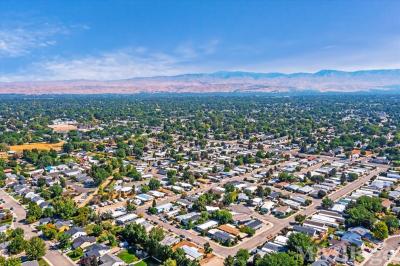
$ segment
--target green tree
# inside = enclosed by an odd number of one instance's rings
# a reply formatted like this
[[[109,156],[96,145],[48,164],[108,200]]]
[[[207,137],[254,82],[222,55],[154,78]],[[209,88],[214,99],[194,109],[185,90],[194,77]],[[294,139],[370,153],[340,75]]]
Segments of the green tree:
[[[354,207],[347,210],[346,209],[346,213],[350,216],[346,219],[346,225],[349,227],[360,226],[364,226],[368,228],[372,228],[372,226],[376,220],[375,215],[362,206],[357,206],[359,207]]]
[[[396,232],[400,227],[399,219],[396,216],[392,215],[386,215],[383,220],[386,224],[388,228],[390,233],[392,234]]]
[[[26,242],[23,237],[24,236],[17,235],[19,236],[14,237],[10,242],[8,246],[8,251],[12,254],[18,254],[22,252],[25,248]]]
[[[302,266],[304,262],[296,260],[296,256],[294,256],[290,254],[282,252],[277,252],[279,253],[275,253],[267,254],[263,257],[261,259],[257,260],[255,265],[258,266]]]
[[[64,250],[68,249],[71,245],[72,244],[71,239],[71,235],[65,233],[61,233],[63,234],[60,234],[58,238],[59,244],[59,248],[63,250]]]
[[[218,210],[213,213],[212,216],[215,219],[221,224],[225,224],[231,222],[233,218],[232,214],[227,210],[221,209],[223,210]]]
[[[299,214],[295,216],[295,220],[296,222],[301,224],[305,221],[306,217],[307,216]]]
[[[103,231],[103,226],[100,224],[95,224],[92,229],[92,235],[96,236],[96,237],[100,236]]]
[[[51,197],[54,198],[58,197],[62,195],[63,190],[62,186],[58,184],[54,184],[54,185],[50,187]]]
[[[161,182],[157,179],[154,178],[150,179],[148,186],[149,186],[150,190],[156,190],[160,188],[161,184]]]
[[[177,264],[176,260],[172,259],[173,258],[168,258],[167,260],[163,262],[162,266],[177,266]]]
[[[375,237],[380,240],[383,240],[387,238],[389,233],[388,227],[385,222],[380,221],[376,223],[375,223],[373,227],[372,231]]]
[[[212,253],[213,250],[209,242],[206,242],[203,246],[205,253],[208,254]]]
[[[57,215],[63,219],[65,219],[67,220],[72,218],[75,214],[77,210],[76,205],[76,204],[72,199],[68,198],[62,198],[64,199],[59,199],[55,201],[54,201],[53,205],[56,216]]]
[[[316,256],[317,250],[317,246],[313,243],[311,238],[307,235],[303,233],[294,233],[289,236],[289,238],[287,244],[289,250],[302,255],[304,257],[304,261],[308,263],[310,263],[314,261]]]
[[[334,204],[333,200],[327,197],[326,197],[322,199],[322,203],[321,204],[323,208],[327,209],[332,208]]]
[[[46,252],[46,247],[45,243],[41,238],[37,237],[32,237],[28,242],[27,240],[26,249],[25,249],[27,257],[31,260],[36,260],[44,256]]]
[[[30,202],[28,206],[27,216],[26,218],[28,223],[32,223],[38,221],[36,220],[40,219],[43,213],[42,214],[42,209],[35,203],[34,202]]]
[[[149,238],[157,242],[159,242],[163,240],[165,236],[164,230],[162,228],[157,226],[152,228],[149,233]]]
[[[17,257],[12,257],[6,258],[2,256],[0,256],[0,265],[3,266],[21,266],[22,262],[21,264],[21,259]]]

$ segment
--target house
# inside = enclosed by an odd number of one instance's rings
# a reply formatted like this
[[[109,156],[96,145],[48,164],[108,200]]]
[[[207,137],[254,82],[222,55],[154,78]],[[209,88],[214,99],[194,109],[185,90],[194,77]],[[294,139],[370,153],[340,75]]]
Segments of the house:
[[[260,208],[260,212],[264,213],[268,213],[271,212],[271,211],[275,205],[275,203],[271,201],[266,201]]]
[[[120,217],[115,220],[116,224],[121,225],[123,225],[127,223],[132,221],[138,217],[137,215],[133,213],[129,213],[129,214],[124,215]]]
[[[329,265],[333,265],[338,264],[342,265],[347,263],[348,258],[347,247],[349,246],[348,242],[336,240],[334,238],[333,240],[329,240],[329,242],[330,246],[321,250],[322,255],[320,256],[320,260],[327,261],[331,262],[330,263]]]
[[[138,194],[140,195],[136,195],[135,198],[140,200],[144,202],[146,202],[150,201],[154,199],[154,197],[146,194]]]
[[[100,256],[99,265],[100,266],[118,266],[127,265],[121,259],[113,254],[104,254],[101,258]]]
[[[70,229],[65,232],[65,234],[70,235],[72,240],[73,240],[79,237],[87,235],[87,234],[83,228],[79,227],[74,227]]]
[[[316,235],[317,231],[313,228],[300,225],[294,225],[293,228],[294,231],[297,232],[306,234],[310,236],[310,237],[314,237]]]
[[[84,249],[93,244],[96,243],[96,237],[92,236],[80,236],[73,240],[72,244],[72,248],[75,249],[80,248]]]
[[[184,199],[179,199],[176,201],[176,205],[177,204],[183,207],[191,209],[189,208],[192,208],[193,204],[193,203],[188,200]]]
[[[307,185],[308,186],[301,187],[296,191],[303,194],[308,194],[312,192],[313,190],[313,188],[312,187]]]
[[[102,244],[98,244],[96,243],[87,248],[84,254],[86,256],[84,257],[89,257],[93,256],[96,257],[100,257],[104,255],[109,252],[109,248],[106,245]]]
[[[272,199],[270,200],[275,200],[279,199],[279,198],[281,195],[281,193],[276,191],[272,191],[268,196],[267,198]]]
[[[254,219],[244,224],[246,226],[252,228],[252,229],[257,230],[261,228],[263,224],[263,222],[257,219]]]
[[[306,206],[307,201],[306,199],[300,196],[291,196],[291,200],[292,200],[299,203],[304,206],[305,204]]]
[[[264,251],[268,253],[283,252],[288,249],[286,248],[285,247],[285,246],[271,242],[267,242],[262,248],[262,251]]]
[[[289,238],[281,235],[277,235],[279,236],[276,236],[273,242],[273,243],[285,246],[287,243],[288,239]]]
[[[62,232],[66,231],[67,230],[72,226],[72,222],[70,221],[59,220],[57,221],[56,221],[54,225],[57,229],[58,230]]]
[[[318,260],[312,263],[311,266],[329,266],[333,265],[328,261],[326,260],[321,260],[323,259],[319,260]]]
[[[390,191],[388,197],[389,195],[389,199],[396,200],[394,199],[399,199],[400,197],[400,191],[396,190],[392,191]]]
[[[160,244],[165,246],[169,246],[171,247],[180,242],[180,238],[175,237],[170,235],[167,235],[161,242],[160,240]]]
[[[47,217],[45,218],[41,218],[39,221],[39,225],[45,225],[51,222],[53,220],[51,218]]]
[[[282,206],[275,208],[273,211],[274,214],[278,216],[285,216],[289,214],[292,210],[289,206]]]
[[[220,208],[216,206],[205,206],[206,211],[209,213],[211,213],[219,210]]]
[[[208,230],[209,229],[216,227],[218,224],[218,222],[213,220],[211,220],[207,222],[196,226],[196,229],[201,232],[204,232]]]
[[[213,230],[209,230],[208,234],[209,234],[211,238],[219,242],[225,243],[234,240],[234,237],[230,234],[226,232],[222,231],[218,229],[211,229]]]
[[[218,229],[227,233],[234,236],[239,236],[240,234],[240,230],[239,230],[235,227],[233,225],[227,224],[223,224],[225,225],[220,225],[218,228]]]
[[[248,196],[244,193],[239,193],[238,196],[237,200],[240,202],[245,202],[249,200],[249,196]]]
[[[372,234],[370,230],[361,226],[356,227],[350,228],[349,227],[348,232],[350,232],[355,233],[361,236],[361,238],[373,239],[372,238]]]
[[[155,207],[157,211],[157,213],[159,213],[166,212],[171,210],[173,206],[172,203],[165,203],[167,204],[163,204]]]
[[[203,256],[203,254],[199,252],[197,248],[188,246],[187,245],[183,245],[181,248],[190,259],[195,260],[201,259]]]
[[[200,213],[195,212],[191,212],[191,213],[184,214],[182,215],[176,216],[176,220],[182,224],[184,225],[188,225],[189,223],[194,221],[200,218]]]
[[[351,244],[353,244],[359,247],[361,247],[363,244],[363,242],[360,235],[356,233],[350,232],[346,232],[341,238],[342,241],[345,241]]]
[[[382,202],[382,206],[387,209],[389,209],[391,206],[392,202],[388,199],[384,199]]]
[[[37,260],[34,260],[30,261],[26,261],[22,263],[21,262],[21,266],[39,266],[39,264]]]

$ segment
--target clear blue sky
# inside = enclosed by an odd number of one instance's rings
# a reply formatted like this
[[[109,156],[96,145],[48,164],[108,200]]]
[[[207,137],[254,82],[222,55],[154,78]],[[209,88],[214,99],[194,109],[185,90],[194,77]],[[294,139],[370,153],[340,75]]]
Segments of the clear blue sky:
[[[177,1],[167,0],[159,1],[143,0],[110,1],[100,0],[14,1],[2,0],[0,4],[0,81],[30,80],[79,79],[117,79],[141,76],[168,75],[196,72],[210,72],[222,70],[237,70],[267,72],[298,72],[325,69],[356,70],[361,69],[400,68],[400,1],[392,0],[388,1],[350,0],[286,1],[282,0],[264,1],[217,0],[213,1],[199,0]]]

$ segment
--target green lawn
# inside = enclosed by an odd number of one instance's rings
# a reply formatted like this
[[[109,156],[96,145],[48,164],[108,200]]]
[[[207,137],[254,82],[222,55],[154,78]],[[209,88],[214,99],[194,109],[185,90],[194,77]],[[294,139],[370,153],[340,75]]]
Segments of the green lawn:
[[[132,251],[124,249],[125,250],[123,250],[117,254],[117,258],[118,257],[126,263],[129,264],[134,262],[138,260],[138,259]]]
[[[140,262],[133,264],[136,266],[147,266],[147,263],[144,261],[140,261]]]
[[[38,262],[39,266],[49,266],[49,264],[42,258],[40,258],[39,260],[38,258]]]
[[[12,222],[12,219],[14,218],[9,218],[11,219],[1,220],[0,222],[0,226],[7,225],[8,224],[9,226]]]
[[[78,260],[82,257],[82,253],[80,254],[77,252],[72,251],[68,253],[67,252],[67,256],[73,260],[73,261],[77,261]]]

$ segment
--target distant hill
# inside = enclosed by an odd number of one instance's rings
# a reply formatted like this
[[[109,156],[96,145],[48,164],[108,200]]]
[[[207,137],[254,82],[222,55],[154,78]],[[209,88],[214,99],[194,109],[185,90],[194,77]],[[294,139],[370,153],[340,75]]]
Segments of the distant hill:
[[[322,70],[315,73],[261,73],[237,71],[222,71],[211,73],[197,73],[172,76],[138,77],[129,79],[104,81],[98,80],[39,81],[13,82],[0,82],[0,94],[7,94],[13,93],[18,94],[90,94],[113,93],[120,94],[149,93],[200,93],[223,92],[263,92],[267,93],[312,91],[321,92],[364,92],[371,91],[400,92],[400,69],[386,69],[384,70],[366,70],[350,72],[334,70]]]

